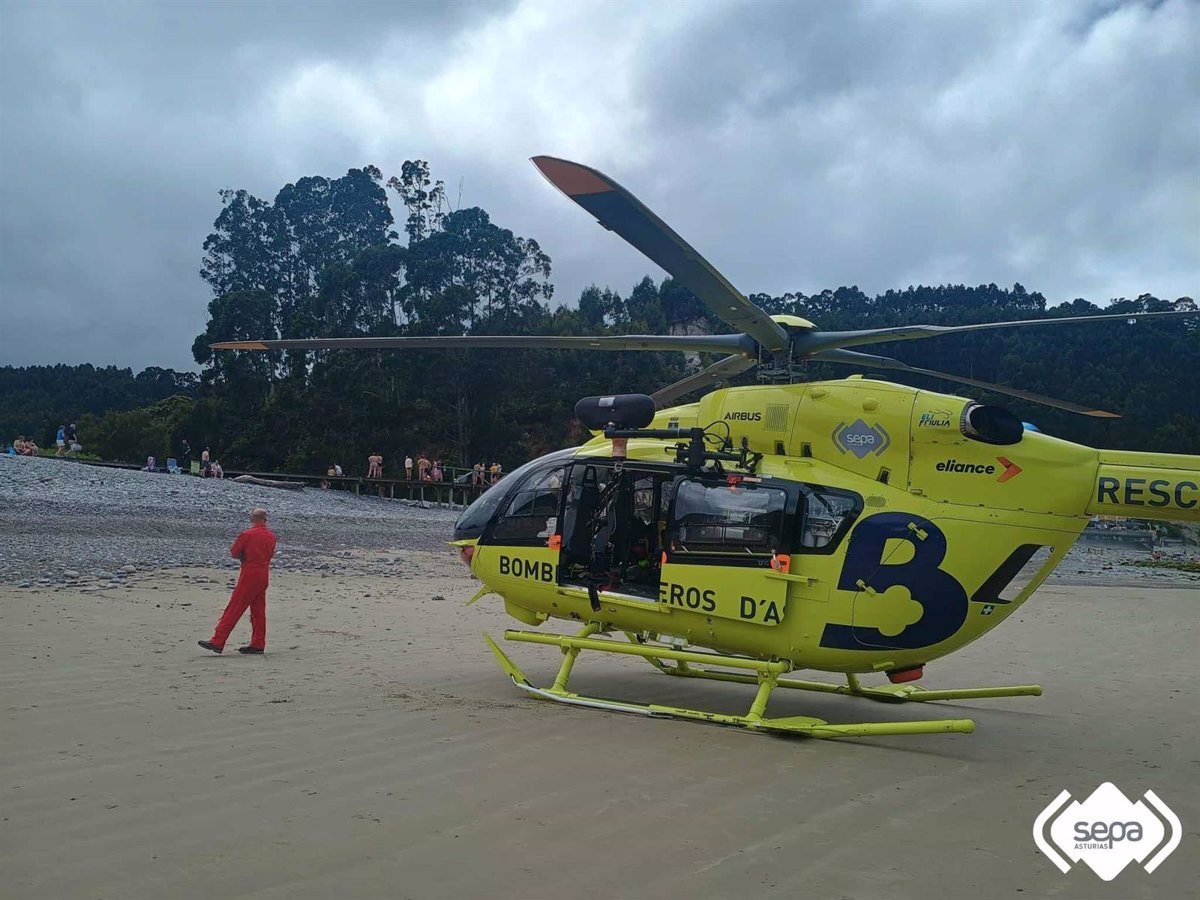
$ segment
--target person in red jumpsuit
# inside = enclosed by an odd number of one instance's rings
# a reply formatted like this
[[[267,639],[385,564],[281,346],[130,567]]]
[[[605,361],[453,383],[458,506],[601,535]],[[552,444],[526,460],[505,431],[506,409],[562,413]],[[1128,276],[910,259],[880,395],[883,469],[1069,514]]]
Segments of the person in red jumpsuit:
[[[258,507],[250,514],[251,527],[240,533],[230,549],[230,555],[242,561],[239,577],[229,602],[215,629],[212,639],[198,641],[199,646],[220,654],[230,634],[248,607],[250,611],[252,634],[250,644],[239,648],[239,652],[246,654],[261,654],[265,652],[266,630],[266,595],[269,579],[269,565],[275,551],[277,542],[275,534],[267,527],[267,511]]]

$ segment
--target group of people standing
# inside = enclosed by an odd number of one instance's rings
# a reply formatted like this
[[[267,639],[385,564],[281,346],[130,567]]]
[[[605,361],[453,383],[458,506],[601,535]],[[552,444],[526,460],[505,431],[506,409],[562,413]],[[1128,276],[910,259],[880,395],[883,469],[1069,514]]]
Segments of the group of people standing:
[[[423,482],[440,482],[444,480],[445,474],[441,460],[430,460],[423,454],[419,454],[415,464],[416,479]],[[409,454],[405,459],[404,463],[406,480],[414,480],[414,460]]]
[[[481,485],[494,484],[499,481],[502,474],[502,466],[497,462],[493,462],[490,466],[486,466],[481,462],[477,462],[472,468],[472,478],[471,483],[474,485]]]
[[[209,447],[205,447],[201,454],[201,476],[206,478],[211,477],[220,478],[224,477],[223,469],[220,462],[211,458],[211,452]]]
[[[201,453],[200,460],[200,476],[206,478],[224,478],[223,469],[219,461],[213,459],[210,447],[205,446]],[[191,459],[192,449],[188,440],[182,439],[181,444],[180,469],[184,472],[189,472],[191,467]]]
[[[415,461],[411,455],[406,455],[403,465],[405,479],[429,483],[438,483],[452,479],[452,475],[439,459],[431,460],[420,453]],[[484,485],[496,483],[502,475],[502,467],[497,461],[488,466],[480,462],[471,467],[471,485]],[[384,457],[376,450],[368,456],[368,465],[367,478],[384,478],[383,468]]]
[[[415,472],[417,480],[424,482],[442,482],[445,476],[445,470],[440,460],[430,460],[424,454],[420,454],[415,462],[410,454],[406,456],[404,462],[405,479],[413,481]],[[377,451],[368,456],[368,478],[383,478],[383,457]]]

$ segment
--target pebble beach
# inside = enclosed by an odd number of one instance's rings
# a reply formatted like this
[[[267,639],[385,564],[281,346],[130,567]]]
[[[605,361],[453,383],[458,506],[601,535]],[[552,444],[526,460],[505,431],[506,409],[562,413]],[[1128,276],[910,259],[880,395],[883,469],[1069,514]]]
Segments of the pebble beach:
[[[422,508],[409,501],[356,496],[344,491],[311,489],[292,491],[230,481],[91,466],[74,461],[0,456],[0,582],[24,588],[78,587],[90,590],[120,588],[132,576],[172,567],[238,567],[228,556],[228,545],[247,524],[248,511],[260,505],[268,510],[281,546],[274,569],[339,573],[347,570],[355,550],[371,551],[368,558],[354,563],[354,570],[366,575],[387,570],[386,550],[443,550],[459,510]]]

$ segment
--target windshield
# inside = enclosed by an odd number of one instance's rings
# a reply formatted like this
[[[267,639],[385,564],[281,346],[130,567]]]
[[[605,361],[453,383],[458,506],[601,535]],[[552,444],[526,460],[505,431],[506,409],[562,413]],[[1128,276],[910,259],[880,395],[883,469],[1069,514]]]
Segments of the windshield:
[[[533,460],[520,467],[508,475],[497,484],[485,490],[483,494],[464,510],[455,524],[454,540],[478,539],[487,525],[493,518],[513,489],[521,484],[530,473],[543,467],[553,468],[556,462],[559,466],[574,454],[574,449],[565,449]]]

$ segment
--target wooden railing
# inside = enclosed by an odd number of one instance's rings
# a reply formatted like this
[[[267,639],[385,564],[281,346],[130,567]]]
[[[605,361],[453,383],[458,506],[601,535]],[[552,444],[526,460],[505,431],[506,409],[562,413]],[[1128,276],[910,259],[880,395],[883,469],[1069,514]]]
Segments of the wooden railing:
[[[317,487],[327,483],[330,489],[350,491],[360,496],[364,495],[414,500],[452,507],[468,505],[489,488],[490,484],[478,485],[448,481],[437,482],[412,480],[401,478],[372,478],[353,476],[335,476],[224,469],[224,477],[229,478],[245,475],[269,480],[296,481]],[[145,468],[136,464],[111,461],[73,459],[69,461],[92,466],[138,470]],[[458,470],[463,474],[471,470]]]
[[[450,506],[467,506],[491,485],[458,484],[453,482],[425,482],[400,478],[372,478],[353,476],[337,476],[263,472],[226,469],[225,477],[245,475],[266,479],[299,481],[313,485],[328,483],[331,489],[352,491],[357,495],[374,495],[391,499],[404,499]]]

